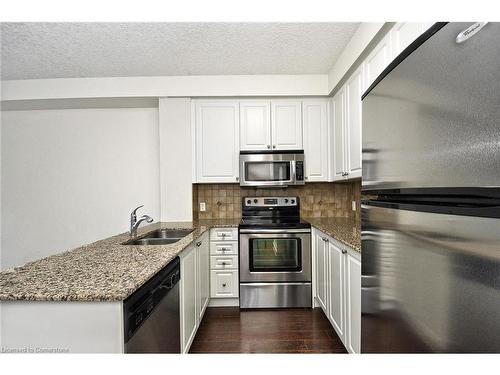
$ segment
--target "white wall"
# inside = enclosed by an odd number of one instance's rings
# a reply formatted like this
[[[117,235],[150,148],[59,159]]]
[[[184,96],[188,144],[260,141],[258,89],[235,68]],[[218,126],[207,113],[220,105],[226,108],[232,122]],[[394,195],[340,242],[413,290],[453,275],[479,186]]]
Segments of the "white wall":
[[[146,207],[139,213],[148,213],[157,221],[160,214],[159,179],[158,110],[153,108],[122,108],[118,109],[76,109],[21,111],[2,111],[1,165],[2,169],[1,184],[2,193],[1,200],[2,265],[4,269],[114,235],[128,230],[130,210],[141,203]]]
[[[160,188],[162,221],[192,221],[192,173],[191,102],[191,98],[160,98],[159,103],[160,152]]]

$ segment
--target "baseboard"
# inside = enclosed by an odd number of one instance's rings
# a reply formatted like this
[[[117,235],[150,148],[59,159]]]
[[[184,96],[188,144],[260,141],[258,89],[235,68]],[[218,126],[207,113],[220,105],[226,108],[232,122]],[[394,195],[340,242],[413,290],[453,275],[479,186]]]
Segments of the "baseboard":
[[[211,298],[209,303],[208,306],[211,307],[224,307],[235,306],[239,306],[239,298]]]

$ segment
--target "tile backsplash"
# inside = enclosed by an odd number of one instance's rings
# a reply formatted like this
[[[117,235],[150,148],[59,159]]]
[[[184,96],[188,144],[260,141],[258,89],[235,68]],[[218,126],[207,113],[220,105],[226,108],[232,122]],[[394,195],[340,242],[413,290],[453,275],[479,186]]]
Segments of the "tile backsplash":
[[[237,184],[193,184],[193,219],[200,219],[241,218],[241,206],[243,197],[264,196],[299,196],[301,206],[301,217],[345,217],[360,218],[361,180],[351,182],[331,183],[306,183],[305,185],[285,188],[249,188],[241,187]],[[206,211],[199,211],[201,202],[206,203]],[[352,211],[351,201],[356,201],[356,211]]]

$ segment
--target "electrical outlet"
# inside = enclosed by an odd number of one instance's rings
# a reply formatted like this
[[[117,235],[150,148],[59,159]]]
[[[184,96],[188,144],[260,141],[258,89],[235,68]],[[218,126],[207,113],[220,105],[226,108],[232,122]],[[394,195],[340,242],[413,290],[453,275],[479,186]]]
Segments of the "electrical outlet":
[[[355,211],[356,211],[356,201],[352,201],[352,210]]]
[[[204,202],[200,202],[200,212],[202,212],[206,211],[206,203]]]

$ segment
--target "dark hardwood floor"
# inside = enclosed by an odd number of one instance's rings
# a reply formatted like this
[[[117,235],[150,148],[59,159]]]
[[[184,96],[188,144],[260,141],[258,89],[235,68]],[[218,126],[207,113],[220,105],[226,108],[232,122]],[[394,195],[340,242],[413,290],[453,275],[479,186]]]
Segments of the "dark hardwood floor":
[[[343,345],[321,309],[245,310],[240,311],[239,307],[219,307],[215,308],[208,308],[190,349],[190,353],[347,353]]]

